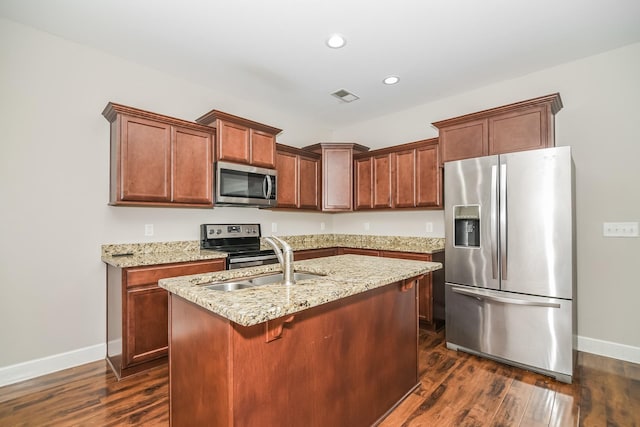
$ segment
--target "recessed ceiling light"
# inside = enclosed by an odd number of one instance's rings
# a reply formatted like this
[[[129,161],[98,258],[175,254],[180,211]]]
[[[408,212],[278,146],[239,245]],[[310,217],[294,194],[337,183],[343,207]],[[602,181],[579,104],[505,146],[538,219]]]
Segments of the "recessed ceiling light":
[[[328,38],[326,42],[327,46],[334,49],[338,49],[344,47],[346,43],[345,39],[342,35],[338,34],[333,34]]]
[[[391,85],[395,84],[399,82],[399,77],[395,76],[387,76],[383,81],[383,83],[387,85]]]

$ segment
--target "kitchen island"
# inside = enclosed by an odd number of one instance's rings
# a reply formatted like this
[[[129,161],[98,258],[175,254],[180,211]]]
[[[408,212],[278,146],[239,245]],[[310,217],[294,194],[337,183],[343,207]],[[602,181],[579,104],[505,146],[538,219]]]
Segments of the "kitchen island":
[[[418,385],[417,336],[418,332],[417,291],[416,281],[424,274],[442,267],[439,263],[349,255],[295,262],[295,270],[319,274],[324,277],[303,280],[292,286],[273,284],[227,292],[207,289],[206,283],[279,271],[279,265],[265,266],[160,280],[159,285],[169,291],[170,416],[172,425],[253,426],[368,426],[376,423]]]

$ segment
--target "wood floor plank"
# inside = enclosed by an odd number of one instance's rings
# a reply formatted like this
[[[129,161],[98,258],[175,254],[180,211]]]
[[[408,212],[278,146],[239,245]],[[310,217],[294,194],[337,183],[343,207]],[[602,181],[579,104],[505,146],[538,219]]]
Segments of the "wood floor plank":
[[[446,349],[443,333],[429,333],[421,331],[419,342],[419,369],[422,383],[379,425],[383,427],[415,426],[553,426],[640,427],[640,365],[579,352],[574,384],[564,384],[544,376],[464,353]],[[168,426],[168,370],[166,365],[117,381],[104,360],[0,388],[0,427],[65,426]]]

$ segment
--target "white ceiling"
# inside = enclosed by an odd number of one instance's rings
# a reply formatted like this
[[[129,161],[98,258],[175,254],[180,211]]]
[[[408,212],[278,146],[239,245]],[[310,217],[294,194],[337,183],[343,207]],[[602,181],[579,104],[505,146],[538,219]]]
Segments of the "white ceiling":
[[[398,0],[391,2],[362,0],[0,0],[0,16],[173,74],[206,86],[219,87],[221,81],[241,98],[319,118],[333,127],[382,115],[618,47],[640,41],[640,0]],[[346,36],[347,46],[339,50],[328,49],[324,40],[334,31]],[[331,96],[332,92],[343,88],[359,96],[360,100],[347,104]],[[382,79],[391,74],[400,76],[401,82],[394,86],[382,85]]]

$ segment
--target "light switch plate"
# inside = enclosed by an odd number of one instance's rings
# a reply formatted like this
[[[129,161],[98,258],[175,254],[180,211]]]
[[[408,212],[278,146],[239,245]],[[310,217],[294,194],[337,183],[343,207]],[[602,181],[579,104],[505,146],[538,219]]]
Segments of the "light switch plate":
[[[608,237],[639,237],[639,227],[638,222],[604,222],[603,225],[603,236]]]

